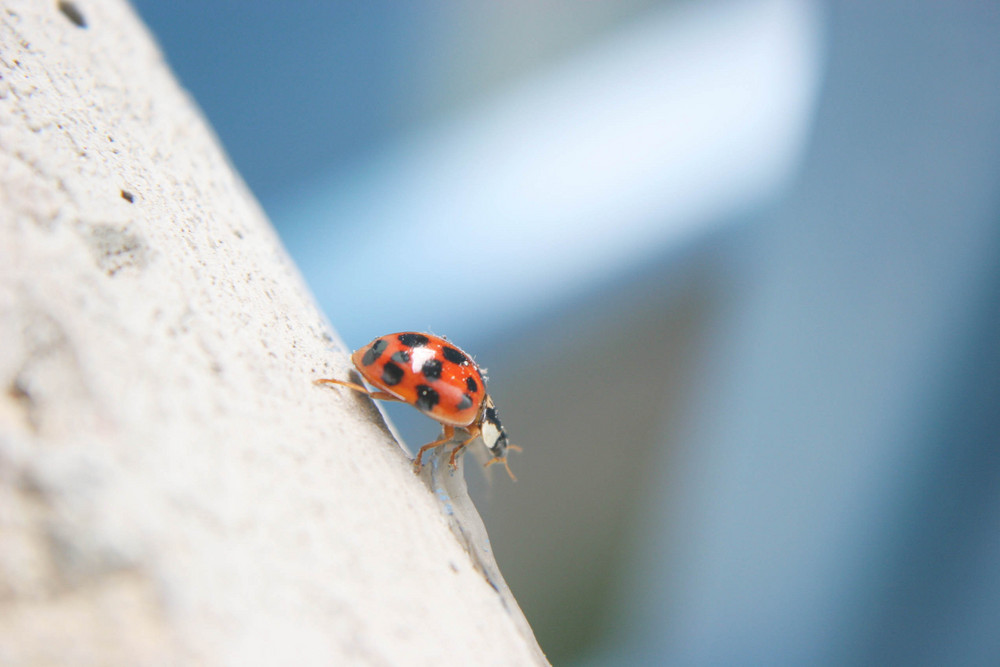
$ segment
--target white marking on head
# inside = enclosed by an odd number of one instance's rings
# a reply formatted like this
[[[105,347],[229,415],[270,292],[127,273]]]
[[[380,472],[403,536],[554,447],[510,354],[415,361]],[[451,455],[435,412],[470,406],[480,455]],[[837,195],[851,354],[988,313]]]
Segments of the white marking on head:
[[[503,452],[497,452],[496,449],[499,441],[503,435],[503,431],[496,426],[495,424],[488,420],[484,420],[481,427],[481,432],[484,443],[495,455],[502,455]]]

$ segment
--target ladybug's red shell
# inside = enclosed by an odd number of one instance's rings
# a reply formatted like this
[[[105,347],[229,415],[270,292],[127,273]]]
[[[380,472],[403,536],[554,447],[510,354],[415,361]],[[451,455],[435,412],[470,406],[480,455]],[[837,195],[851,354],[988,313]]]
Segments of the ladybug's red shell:
[[[351,360],[367,382],[415,407],[425,414],[443,424],[460,427],[468,426],[479,419],[486,393],[484,380],[478,367],[466,353],[440,337],[416,332],[401,332],[380,337],[354,352]]]
[[[398,400],[411,404],[428,416],[443,424],[441,438],[421,447],[416,453],[413,464],[416,473],[423,468],[423,456],[427,452],[454,442],[456,428],[464,430],[466,434],[453,448],[447,460],[452,469],[457,469],[457,456],[472,442],[480,440],[494,457],[485,466],[502,463],[513,480],[517,481],[507,462],[507,450],[520,448],[509,443],[493,401],[486,393],[482,372],[469,356],[443,338],[417,332],[401,332],[380,337],[353,353],[352,360],[366,382],[378,388],[376,392],[354,382],[328,378],[314,380],[316,384],[341,385],[379,400]]]

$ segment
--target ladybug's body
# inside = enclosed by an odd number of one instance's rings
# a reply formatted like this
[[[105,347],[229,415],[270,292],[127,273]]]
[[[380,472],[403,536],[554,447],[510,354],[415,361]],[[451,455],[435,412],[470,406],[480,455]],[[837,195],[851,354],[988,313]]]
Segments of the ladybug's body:
[[[416,333],[402,333],[379,338],[353,353],[352,361],[368,383],[412,405],[428,416],[446,425],[465,427],[475,421],[481,411],[486,392],[481,372],[469,356],[443,339]]]
[[[506,460],[507,449],[518,447],[509,444],[492,400],[486,392],[485,380],[481,371],[470,356],[444,339],[433,335],[414,332],[403,332],[380,337],[354,352],[351,359],[365,380],[380,391],[372,391],[354,383],[331,379],[317,379],[317,383],[340,384],[378,399],[406,402],[443,425],[442,438],[420,448],[414,463],[416,470],[420,469],[423,454],[428,450],[452,442],[456,427],[466,431],[469,437],[456,447],[450,455],[450,464],[455,467],[457,454],[477,438],[481,438],[494,457],[487,465],[502,463],[513,478]]]

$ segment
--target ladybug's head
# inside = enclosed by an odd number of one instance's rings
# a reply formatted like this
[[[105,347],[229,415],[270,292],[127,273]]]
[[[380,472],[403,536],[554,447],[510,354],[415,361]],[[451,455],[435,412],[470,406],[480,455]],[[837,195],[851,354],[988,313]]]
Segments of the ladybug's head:
[[[484,399],[484,404],[481,431],[482,438],[493,457],[487,464],[487,467],[496,463],[503,464],[512,480],[516,481],[516,478],[510,469],[507,460],[507,452],[509,448],[520,452],[520,447],[510,444],[500,421],[499,416],[491,397],[487,395]]]

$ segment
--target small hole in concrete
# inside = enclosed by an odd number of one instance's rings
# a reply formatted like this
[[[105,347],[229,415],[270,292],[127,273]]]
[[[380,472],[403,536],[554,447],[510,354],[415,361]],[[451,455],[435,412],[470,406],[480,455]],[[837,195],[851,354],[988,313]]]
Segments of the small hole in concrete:
[[[82,13],[73,2],[69,2],[68,0],[61,0],[58,4],[59,10],[73,23],[77,26],[83,28],[87,28],[87,23],[85,18]]]
[[[121,190],[121,197],[130,203],[134,203],[134,195],[130,192],[126,190]]]

